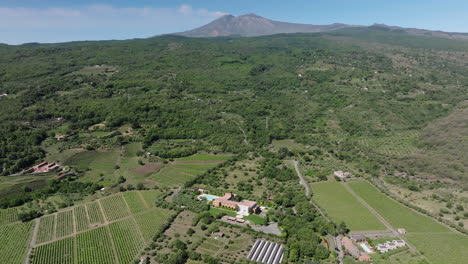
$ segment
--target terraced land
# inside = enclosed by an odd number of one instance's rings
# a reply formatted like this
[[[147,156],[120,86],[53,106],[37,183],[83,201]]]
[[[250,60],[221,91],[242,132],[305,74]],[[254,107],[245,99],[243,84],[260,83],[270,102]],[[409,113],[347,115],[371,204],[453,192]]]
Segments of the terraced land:
[[[352,231],[375,230],[386,230],[386,227],[364,206],[350,193],[346,189],[341,183],[335,182],[327,182],[321,183],[311,184],[313,196],[313,198],[318,205],[325,210],[330,217],[336,221],[344,221],[349,229]]]
[[[407,230],[408,234],[403,237],[414,246],[434,264],[452,264],[465,263],[468,258],[468,236],[462,234],[456,233],[433,219],[410,209],[383,194],[376,188],[366,181],[348,183],[355,193],[361,197],[395,228],[403,227]]]
[[[30,257],[30,263],[35,264],[69,264],[98,264],[131,263],[137,258],[139,253],[155,234],[160,231],[162,226],[174,212],[166,209],[147,206],[146,198],[149,204],[154,204],[158,191],[135,191],[115,194],[87,204],[74,207],[51,215],[45,216],[40,219],[36,241]],[[28,237],[24,242],[25,252],[21,255],[22,259],[19,263],[24,260],[29,243],[30,230],[27,232]],[[9,262],[2,262],[0,257],[0,263],[11,263]]]

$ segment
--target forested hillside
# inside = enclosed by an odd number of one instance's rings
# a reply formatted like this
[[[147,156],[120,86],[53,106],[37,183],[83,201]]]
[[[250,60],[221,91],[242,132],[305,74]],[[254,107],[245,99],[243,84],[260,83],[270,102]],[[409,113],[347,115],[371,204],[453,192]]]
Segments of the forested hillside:
[[[460,113],[463,102],[468,99],[468,42],[395,33],[377,27],[366,29],[351,29],[319,34],[287,34],[250,38],[193,39],[175,36],[165,36],[146,39],[120,41],[76,42],[60,44],[30,44],[0,47],[0,94],[8,94],[0,98],[0,160],[3,176],[16,173],[38,161],[46,155],[42,146],[59,134],[66,135],[66,147],[91,149],[120,146],[127,143],[128,138],[118,131],[96,141],[87,140],[79,135],[94,125],[104,124],[109,132],[129,123],[146,150],[152,148],[169,157],[185,156],[201,150],[237,153],[264,148],[275,139],[294,139],[300,143],[316,146],[319,152],[354,164],[370,175],[409,175],[423,178],[428,176],[427,162],[441,170],[429,176],[466,182],[468,165],[455,153],[462,152],[465,144],[450,143],[451,154],[444,159],[445,166],[436,166],[445,140],[466,132],[466,126],[454,126],[456,133],[452,135],[452,124],[463,122],[466,116]],[[411,145],[411,150],[390,154],[379,150],[384,139],[403,140],[403,145]],[[178,152],[166,154],[160,139],[195,139],[197,143],[179,146]],[[416,135],[409,144],[397,135]],[[442,135],[438,128],[441,124],[446,133]]]

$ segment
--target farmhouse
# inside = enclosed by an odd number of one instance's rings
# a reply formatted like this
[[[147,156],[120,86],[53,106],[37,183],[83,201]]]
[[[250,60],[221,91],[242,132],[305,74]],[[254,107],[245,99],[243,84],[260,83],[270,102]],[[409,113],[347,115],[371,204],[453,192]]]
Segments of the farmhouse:
[[[351,239],[355,242],[365,242],[366,240],[366,238],[364,236],[360,235],[351,235]]]
[[[60,140],[62,140],[66,137],[63,135],[57,135],[56,134],[55,139]]]
[[[344,179],[351,176],[352,174],[350,172],[346,172],[339,170],[341,171],[336,171],[334,172],[334,176],[341,178],[339,179]]]
[[[224,197],[219,197],[214,200],[213,199],[212,205],[218,207],[226,207],[228,208],[237,210],[238,214],[240,215],[247,216],[251,213],[256,213],[260,211],[260,209],[256,202],[247,200],[244,200],[240,202],[232,201],[231,199],[235,196],[231,193],[225,193]]]
[[[28,174],[45,173],[53,171],[60,169],[60,165],[56,164],[58,163],[53,163],[43,162],[30,168],[24,171],[23,170],[23,174]]]
[[[402,228],[398,228],[397,231],[399,234],[406,234],[406,232],[407,234],[406,229]]]
[[[392,241],[388,241],[383,244],[380,244],[376,246],[377,250],[381,253],[385,253],[392,250],[402,247],[406,246],[406,242],[403,240],[394,240]]]

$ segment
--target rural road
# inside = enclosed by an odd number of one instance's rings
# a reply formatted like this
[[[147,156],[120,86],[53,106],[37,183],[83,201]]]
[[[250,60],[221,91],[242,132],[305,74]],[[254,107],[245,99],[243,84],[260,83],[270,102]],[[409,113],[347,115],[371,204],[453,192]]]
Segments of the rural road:
[[[309,184],[306,182],[299,168],[299,162],[296,160],[292,160],[293,165],[300,180],[300,184],[304,186],[306,196],[309,197],[311,193]],[[335,237],[333,237],[335,241],[335,244],[339,251],[338,254],[338,259],[340,264],[341,264],[345,263],[343,261],[344,253],[341,246],[341,235]],[[331,222],[329,218],[323,213],[321,209],[310,200],[309,200],[312,205],[319,211],[322,216],[326,218],[329,222]]]
[[[352,190],[346,183],[342,183],[342,184],[358,201],[370,211],[373,215],[377,217],[377,219],[385,225],[387,229],[391,231],[393,235],[397,237],[401,240],[405,240],[408,247],[411,251],[416,252],[420,255],[423,256],[417,249],[408,243],[389,223],[372,207],[363,199]],[[430,261],[425,257],[424,255],[425,260]]]
[[[32,249],[36,241],[37,236],[39,228],[39,224],[40,218],[36,218],[35,220],[34,218],[34,225],[31,239],[28,247],[28,251],[25,259],[24,264],[28,264],[30,261],[30,257]]]
[[[295,160],[293,160],[294,167],[298,176],[300,179],[300,184],[304,186],[305,188],[305,192],[307,197],[310,197],[310,187],[307,183],[303,177],[303,176],[298,166],[299,162]]]

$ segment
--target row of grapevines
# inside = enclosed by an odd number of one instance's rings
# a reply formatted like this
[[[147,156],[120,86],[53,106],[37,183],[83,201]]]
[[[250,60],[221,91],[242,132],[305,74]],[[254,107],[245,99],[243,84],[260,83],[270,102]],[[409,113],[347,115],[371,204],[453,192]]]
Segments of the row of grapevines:
[[[18,264],[23,262],[26,255],[29,242],[31,236],[32,228],[32,222],[27,222],[25,223],[20,223],[4,226],[0,228],[0,263],[9,263],[13,264],[18,263]]]
[[[12,223],[18,221],[18,213],[17,208],[6,208],[8,209],[4,209],[0,210],[0,225],[2,225]]]
[[[89,228],[90,226],[87,210],[85,205],[81,205],[74,208],[74,213],[76,225],[76,231],[78,232],[83,231]]]
[[[142,213],[144,214],[135,215],[135,219],[144,237],[145,241],[149,240],[159,231],[161,227],[167,220],[172,213],[171,211],[164,209],[160,208],[156,208],[148,212]]]
[[[81,233],[76,236],[77,250],[77,256],[78,264],[116,264],[114,253],[112,249],[111,239],[109,235],[108,227],[106,225],[105,227],[101,227],[85,232]]]
[[[130,218],[110,224],[109,227],[119,261],[121,263],[130,263],[144,246],[144,242],[137,225],[136,224],[134,219]]]
[[[158,197],[161,193],[160,191],[154,190],[148,190],[146,191],[140,191],[140,192],[142,195],[147,204],[150,208],[153,208],[155,204],[155,202]]]
[[[55,221],[56,215],[54,214],[42,217],[40,219],[39,227],[36,239],[36,244],[47,242],[54,239],[55,233]]]
[[[62,240],[56,241],[51,243],[45,244],[36,248],[35,247],[34,255],[31,256],[32,264],[73,264],[75,259],[74,252],[75,237],[70,237]]]
[[[133,214],[141,212],[147,210],[146,204],[139,192],[124,192],[123,195],[130,209],[130,210]]]
[[[90,224],[92,225],[99,224],[103,224],[104,222],[104,218],[100,207],[98,202],[96,201],[97,202],[90,203],[86,205],[87,210],[89,218]]]
[[[74,224],[73,213],[72,209],[67,211],[59,212],[57,215],[56,222],[57,220],[56,229],[56,237],[59,238],[70,235],[74,232]]]
[[[99,200],[103,208],[104,212],[104,214],[107,220],[110,221],[116,220],[130,215],[126,204],[124,200],[121,195],[114,195]]]

